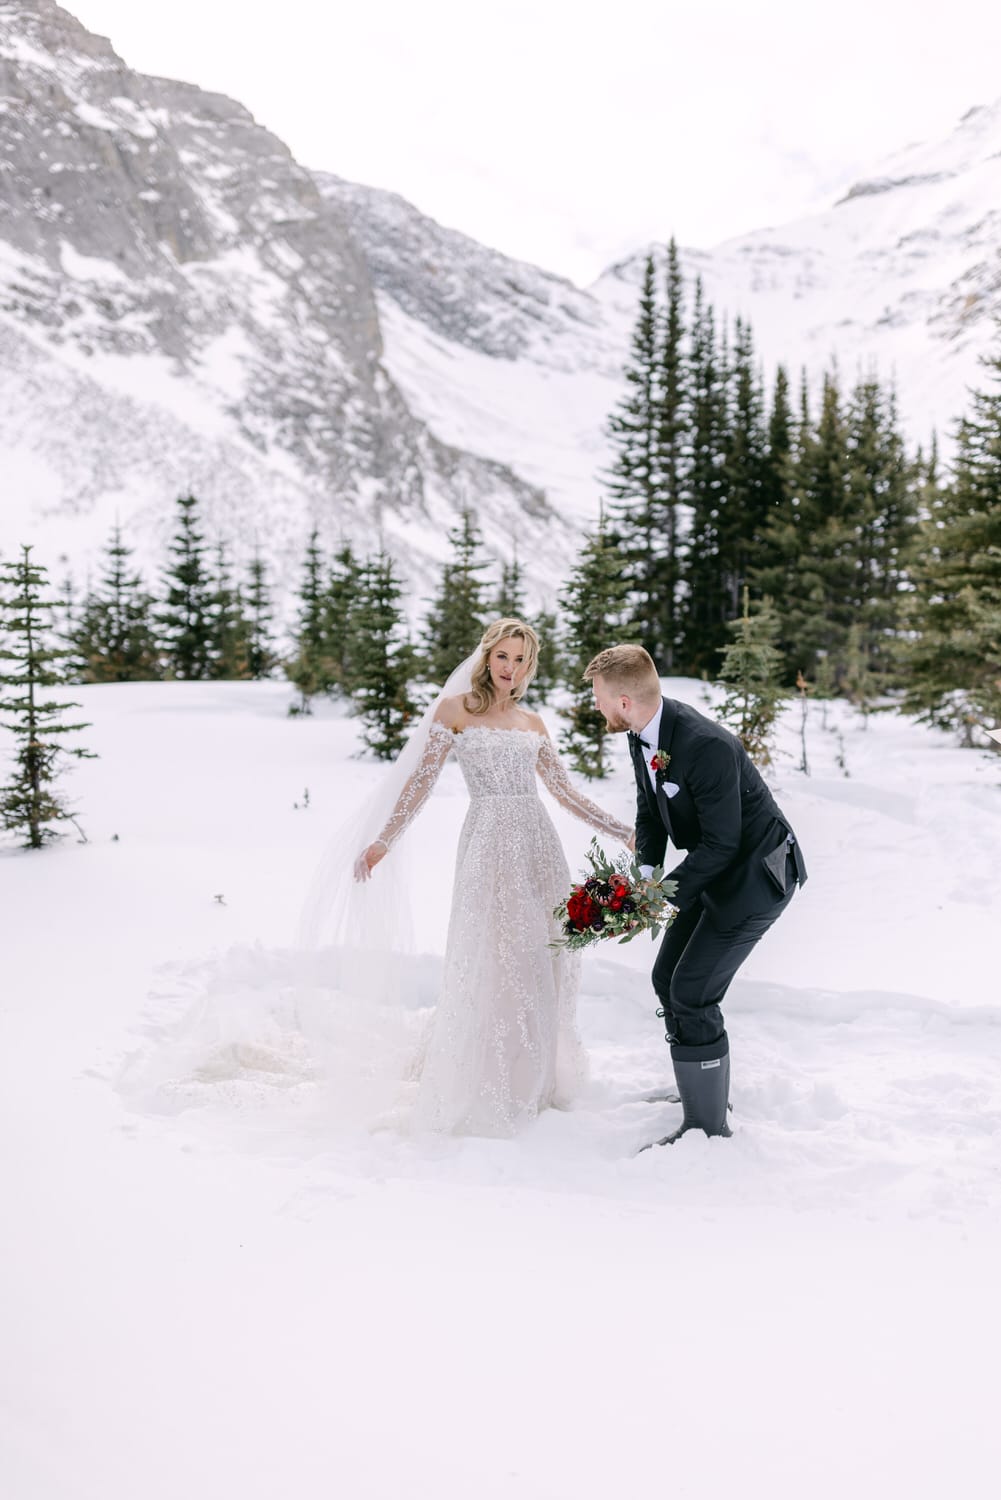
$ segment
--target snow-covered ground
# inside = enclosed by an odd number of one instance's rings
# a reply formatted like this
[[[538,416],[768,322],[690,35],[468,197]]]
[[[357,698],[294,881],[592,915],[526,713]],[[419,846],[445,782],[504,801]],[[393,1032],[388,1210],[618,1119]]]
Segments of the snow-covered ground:
[[[641,1102],[669,1073],[647,975],[653,952],[646,940],[587,960],[581,1014],[594,1080],[574,1112],[547,1114],[515,1140],[420,1139],[353,1118],[287,999],[316,979],[319,960],[294,946],[300,905],[329,830],[381,769],[356,757],[356,727],[332,707],[310,720],[288,720],[282,683],[111,686],[73,690],[93,724],[80,741],[101,754],[71,774],[89,844],[71,841],[39,854],[0,850],[0,1056],[4,1227],[0,1243],[0,1492],[14,1500],[399,1500],[603,1500],[633,1493],[685,1497],[986,1496],[995,1492],[1001,1103],[999,968],[1001,763],[892,716],[862,722],[846,707],[809,710],[810,778],[798,772],[797,710],[785,720],[775,786],[804,846],[812,878],[736,979],[728,1000],[735,1136],[634,1154],[677,1117],[677,1106]],[[461,779],[451,764],[410,837],[417,861],[438,871],[464,812]],[[433,985],[446,914],[428,909],[414,993]],[[625,744],[598,799],[625,816],[631,801]],[[553,809],[576,869],[590,832]],[[665,690],[699,705],[700,685],[670,681]]]

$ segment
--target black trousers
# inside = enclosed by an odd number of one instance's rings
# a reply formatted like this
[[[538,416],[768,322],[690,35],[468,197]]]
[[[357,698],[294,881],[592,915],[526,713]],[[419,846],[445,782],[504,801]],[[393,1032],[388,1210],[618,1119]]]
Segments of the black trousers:
[[[663,937],[652,975],[653,985],[664,1011],[665,1032],[669,1041],[683,1046],[700,1047],[718,1042],[725,1034],[720,1005],[739,967],[788,904],[796,887],[791,883],[789,891],[764,913],[752,916],[723,929],[713,924],[700,906],[679,915]]]

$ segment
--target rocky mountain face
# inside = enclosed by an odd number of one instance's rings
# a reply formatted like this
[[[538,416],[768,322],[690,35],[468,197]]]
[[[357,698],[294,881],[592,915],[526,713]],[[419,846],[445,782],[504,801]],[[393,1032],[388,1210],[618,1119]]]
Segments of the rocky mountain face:
[[[8,0],[0,6],[0,411],[6,474],[0,544],[8,548],[35,523],[68,552],[95,528],[72,524],[90,517],[102,535],[113,509],[135,521],[151,543],[172,525],[171,500],[190,487],[204,500],[213,527],[245,546],[255,534],[290,563],[313,521],[332,539],[346,532],[369,544],[378,532],[417,568],[443,549],[442,532],[463,505],[473,505],[498,548],[516,528],[542,560],[557,547],[560,524],[542,491],[492,461],[443,442],[414,414],[386,367],[370,267],[341,207],[241,105],[191,86],[134,74],[103,39],[90,34],[52,0]]]
[[[33,539],[47,558],[93,559],[117,514],[146,555],[157,555],[173,525],[173,497],[190,489],[202,498],[211,528],[245,553],[257,538],[289,583],[313,523],[331,543],[346,533],[365,547],[381,535],[424,593],[458,509],[471,505],[497,558],[522,557],[537,601],[549,600],[599,499],[606,416],[618,398],[645,250],[614,267],[586,291],[436,224],[398,196],[304,168],[236,102],[184,84],[139,75],[51,0],[0,0],[0,551]],[[766,372],[780,360],[815,377],[835,359],[846,381],[870,366],[896,378],[902,415],[914,441],[949,432],[1001,313],[1001,104],[970,113],[946,140],[903,150],[824,213],[729,241],[710,251],[682,250],[687,280],[699,273],[720,313],[749,317]]]

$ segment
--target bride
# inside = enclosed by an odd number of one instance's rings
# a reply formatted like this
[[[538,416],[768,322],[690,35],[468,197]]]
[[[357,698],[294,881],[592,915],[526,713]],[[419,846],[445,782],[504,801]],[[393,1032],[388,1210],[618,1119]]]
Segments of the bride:
[[[392,851],[429,796],[450,753],[457,757],[471,800],[459,841],[442,984],[421,1068],[414,1123],[419,1128],[460,1134],[505,1135],[546,1107],[566,1103],[582,1073],[583,1059],[575,1024],[577,957],[548,945],[560,934],[552,910],[568,894],[570,875],[558,835],[538,795],[538,778],[564,807],[604,835],[630,844],[633,832],[577,791],[558,757],[541,717],[519,706],[537,668],[539,642],[532,627],[516,619],[500,619],[487,628],[476,651],[452,675],[397,763],[406,778],[387,819],[355,863],[355,879],[364,882]]]

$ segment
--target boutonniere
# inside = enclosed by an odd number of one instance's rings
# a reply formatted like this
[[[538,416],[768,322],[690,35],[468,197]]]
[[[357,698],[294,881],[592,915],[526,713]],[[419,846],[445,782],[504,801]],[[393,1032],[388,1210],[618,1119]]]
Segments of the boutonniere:
[[[665,751],[657,749],[650,759],[649,764],[655,775],[655,781],[658,791],[663,785],[671,758]]]

